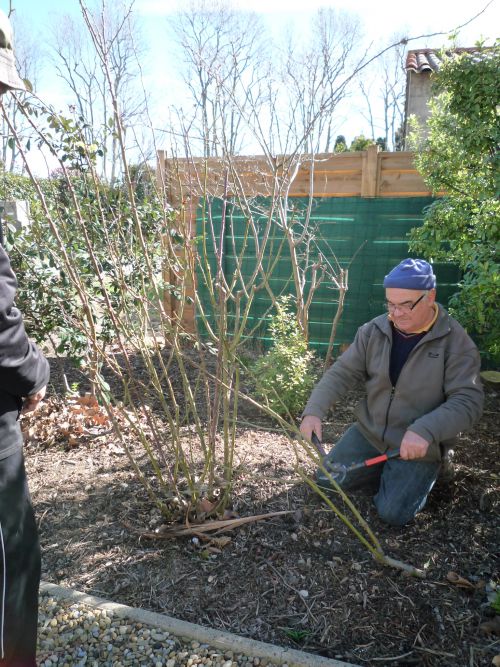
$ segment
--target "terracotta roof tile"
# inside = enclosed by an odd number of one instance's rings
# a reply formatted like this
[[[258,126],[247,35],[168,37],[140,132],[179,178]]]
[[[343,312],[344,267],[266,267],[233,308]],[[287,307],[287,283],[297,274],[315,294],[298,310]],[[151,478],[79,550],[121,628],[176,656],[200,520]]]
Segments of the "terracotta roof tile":
[[[413,71],[417,73],[438,71],[442,63],[443,50],[439,49],[433,49],[427,48],[408,51],[405,67],[406,71]],[[465,52],[479,52],[480,50],[475,47],[469,48],[458,48],[451,50],[447,50],[443,53],[446,57]]]

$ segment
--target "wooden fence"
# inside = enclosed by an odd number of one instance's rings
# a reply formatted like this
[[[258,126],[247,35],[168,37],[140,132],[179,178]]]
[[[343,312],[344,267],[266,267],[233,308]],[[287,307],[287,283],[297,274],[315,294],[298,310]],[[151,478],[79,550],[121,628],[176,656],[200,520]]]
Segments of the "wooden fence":
[[[367,151],[332,154],[319,154],[312,157],[303,157],[300,162],[285,156],[275,158],[235,156],[225,160],[218,158],[172,158],[164,151],[158,151],[158,179],[171,204],[180,211],[178,223],[183,234],[192,238],[196,233],[196,219],[200,198],[204,196],[219,197],[243,194],[248,198],[269,196],[286,193],[288,197],[341,198],[389,198],[430,197],[431,193],[413,164],[413,152],[382,152],[375,146],[370,146]],[[185,330],[193,330],[195,326],[194,306],[190,305],[183,310],[182,319]],[[171,295],[167,295],[165,301],[166,310],[173,317],[179,316],[179,305]],[[179,248],[179,254],[185,253],[185,249]],[[192,295],[194,284],[190,289]]]
[[[205,195],[222,196],[225,192],[229,195],[243,191],[247,197],[272,195],[278,182],[280,192],[287,191],[288,197],[389,197],[430,196],[431,193],[413,164],[413,152],[380,152],[377,146],[370,146],[367,151],[335,154],[320,154],[302,159],[298,168],[290,158],[275,157],[271,162],[263,157],[250,157],[236,156],[227,161],[217,158],[199,158],[185,159],[171,158],[163,151],[158,151],[158,174],[174,205],[187,197],[197,197]]]

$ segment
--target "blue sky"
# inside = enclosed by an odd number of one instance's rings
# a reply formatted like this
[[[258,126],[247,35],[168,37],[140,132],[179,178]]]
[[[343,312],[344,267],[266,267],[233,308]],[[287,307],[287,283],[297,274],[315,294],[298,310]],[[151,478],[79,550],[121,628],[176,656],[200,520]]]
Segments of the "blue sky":
[[[411,3],[403,3],[399,0],[306,0],[235,0],[234,5],[242,9],[251,10],[267,15],[271,20],[285,17],[302,19],[320,7],[325,6],[348,10],[361,16],[374,37],[380,36],[404,29],[408,29],[414,34],[442,31],[447,31],[465,22],[487,5],[489,0],[472,3],[463,3],[458,0],[438,0],[431,5]],[[500,23],[500,3],[495,0],[482,16],[463,32],[467,40],[474,40],[482,35],[493,38],[497,36]],[[183,0],[137,0],[137,7],[143,14],[157,17],[172,12]],[[306,4],[309,11],[303,11]],[[23,0],[29,4],[33,0]]]
[[[438,0],[431,4],[403,3],[399,0],[326,0],[248,0],[235,0],[234,6],[242,9],[251,10],[266,15],[271,22],[292,19],[303,23],[303,18],[321,6],[326,6],[345,9],[360,15],[374,38],[381,37],[404,29],[413,34],[421,34],[429,32],[447,31],[465,22],[488,4],[488,0],[480,0],[476,2],[463,3],[458,0]],[[42,29],[50,19],[50,13],[79,12],[79,0],[12,0],[13,7],[20,14],[35,18]],[[464,30],[464,37],[470,44],[482,35],[491,38],[498,36],[500,21],[500,0],[494,0],[482,16]],[[181,0],[136,0],[135,5],[138,12],[151,22],[151,29],[161,16],[166,16],[179,6]],[[9,8],[9,0],[0,0],[0,5],[6,12]],[[309,11],[303,11],[306,4]]]
[[[458,0],[437,0],[430,4],[405,3],[400,0],[306,0],[233,0],[234,7],[261,13],[274,34],[286,24],[290,24],[299,32],[307,29],[311,15],[322,5],[347,10],[360,16],[368,41],[373,43],[373,49],[387,45],[394,34],[403,32],[412,37],[439,32],[447,32],[471,19],[475,14],[488,5],[484,13],[461,31],[459,41],[460,46],[472,46],[479,38],[484,37],[491,40],[500,35],[500,0],[480,0],[476,2],[463,3]],[[135,9],[142,18],[146,36],[150,43],[153,54],[151,64],[159,82],[168,82],[168,47],[165,37],[166,18],[178,7],[182,0],[135,0]],[[12,5],[20,17],[35,25],[41,37],[41,47],[44,48],[43,36],[51,33],[44,29],[50,25],[52,18],[63,13],[80,13],[79,0],[12,0]],[[446,39],[443,35],[430,39],[420,39],[410,43],[409,48],[418,48],[428,46],[441,46]],[[0,0],[0,7],[6,11],[9,7],[9,0]],[[89,0],[87,4],[93,4],[94,0]],[[155,69],[152,63],[158,63]]]
[[[457,43],[461,46],[471,46],[482,37],[490,42],[498,36],[500,24],[500,0],[480,0],[474,3],[464,3],[459,0],[437,0],[430,4],[404,3],[398,0],[235,0],[233,5],[244,10],[253,10],[262,15],[273,34],[278,35],[283,26],[291,25],[297,34],[306,33],[312,13],[322,6],[332,7],[358,14],[362,21],[367,42],[372,44],[372,54],[391,43],[394,34],[404,34],[410,38],[433,33],[446,33],[467,22],[485,7],[484,13],[462,29]],[[154,83],[155,95],[164,109],[183,92],[174,66],[169,58],[169,44],[166,35],[167,18],[179,5],[182,0],[135,0],[135,10],[141,16],[146,40],[150,43],[151,55],[150,62],[145,64],[145,70]],[[39,37],[41,49],[47,50],[44,38],[51,33],[48,28],[55,17],[63,13],[80,14],[79,0],[12,0],[13,7],[23,21],[33,25]],[[43,76],[37,87],[37,93],[44,99],[62,110],[66,105],[57,80],[50,72],[50,67],[45,67]],[[446,42],[446,35],[439,35],[431,39],[420,38],[409,43],[409,48],[438,47]],[[356,120],[352,128],[347,126],[340,129],[348,138],[359,132],[360,122]],[[9,0],[0,0],[0,7],[6,12],[9,8]],[[89,0],[88,4],[93,4],[95,0]]]

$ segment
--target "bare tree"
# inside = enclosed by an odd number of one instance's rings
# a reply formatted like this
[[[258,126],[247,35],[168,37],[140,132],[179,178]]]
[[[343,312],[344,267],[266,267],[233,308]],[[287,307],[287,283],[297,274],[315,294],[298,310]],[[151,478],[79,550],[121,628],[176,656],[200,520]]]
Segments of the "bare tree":
[[[171,28],[181,49],[184,66],[183,78],[194,105],[194,111],[182,114],[191,128],[190,134],[199,140],[205,157],[221,155],[225,151],[231,154],[237,154],[245,144],[245,129],[241,112],[239,108],[244,102],[247,95],[252,95],[255,105],[260,97],[259,89],[264,73],[262,69],[265,51],[262,22],[255,13],[236,11],[223,0],[192,0],[185,9],[178,12],[171,21]]]
[[[395,37],[393,41],[398,42],[394,48],[384,53],[365,74],[359,85],[364,105],[363,116],[370,126],[371,139],[381,138],[388,150],[396,150],[400,149],[397,135],[402,125],[404,117],[404,104],[406,77],[404,67],[404,62],[406,47],[401,38]]]
[[[304,151],[308,153],[327,152],[332,151],[335,139],[335,108],[346,95],[352,72],[357,68],[355,60],[360,32],[359,19],[345,12],[339,12],[331,8],[320,8],[313,18],[311,26],[311,36],[308,44],[302,48],[296,45],[293,35],[289,38],[286,50],[287,56],[283,69],[282,79],[289,102],[289,125],[293,130],[290,135],[295,142],[305,139]]]
[[[74,101],[75,112],[86,120],[86,138],[89,144],[93,142],[102,148],[101,176],[114,183],[121,169],[121,157],[118,148],[112,103],[107,76],[102,61],[96,57],[96,50],[81,20],[64,15],[53,31],[53,58],[57,73],[68,89]],[[129,128],[140,125],[145,106],[144,96],[136,84],[139,69],[138,61],[145,48],[141,39],[140,27],[133,11],[133,3],[126,0],[114,0],[107,2],[100,0],[100,6],[92,10],[87,9],[84,2],[80,2],[93,26],[93,33],[99,42],[99,48],[105,57],[122,126],[126,134]]]

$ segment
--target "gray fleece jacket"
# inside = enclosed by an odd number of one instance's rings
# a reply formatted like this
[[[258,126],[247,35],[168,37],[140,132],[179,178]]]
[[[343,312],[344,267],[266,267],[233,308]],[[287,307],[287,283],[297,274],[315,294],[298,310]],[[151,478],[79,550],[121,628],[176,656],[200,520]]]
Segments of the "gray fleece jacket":
[[[389,375],[389,365],[392,340],[392,329],[386,314],[379,316],[359,328],[353,343],[326,372],[314,389],[302,415],[312,415],[323,419],[331,406],[337,402],[359,381],[364,381],[366,395],[356,407],[355,413],[360,431],[381,452],[399,447],[405,432],[409,429],[431,442],[425,460],[436,461],[441,458],[440,445],[451,446],[460,432],[470,429],[482,414],[483,393],[479,375],[480,360],[477,348],[460,324],[440,306],[438,317],[432,328],[419,342],[410,354],[393,388]]]

